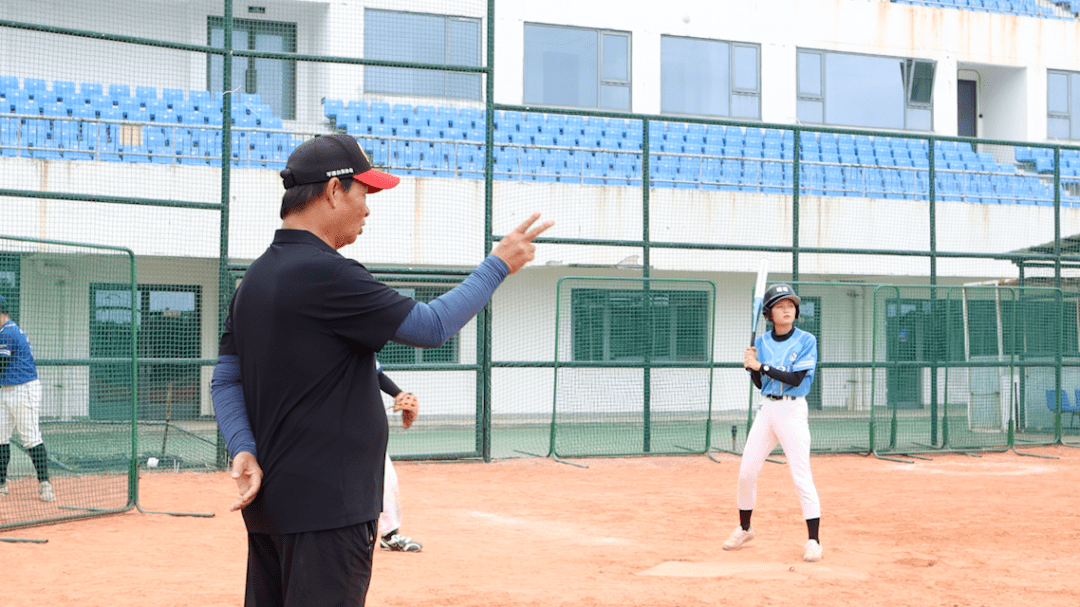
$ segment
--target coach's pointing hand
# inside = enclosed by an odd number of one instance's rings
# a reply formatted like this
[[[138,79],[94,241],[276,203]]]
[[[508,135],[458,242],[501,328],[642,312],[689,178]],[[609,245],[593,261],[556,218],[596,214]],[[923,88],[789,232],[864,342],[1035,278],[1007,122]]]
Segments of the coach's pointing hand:
[[[236,481],[239,492],[239,499],[230,507],[230,511],[235,511],[243,508],[250,504],[260,489],[263,473],[254,455],[248,452],[240,452],[234,459],[231,477]]]
[[[510,274],[517,272],[527,263],[533,259],[535,254],[535,246],[532,241],[543,232],[553,225],[555,221],[549,220],[530,230],[530,228],[540,216],[539,212],[532,215],[524,222],[508,234],[503,237],[492,252],[496,256],[507,264]]]

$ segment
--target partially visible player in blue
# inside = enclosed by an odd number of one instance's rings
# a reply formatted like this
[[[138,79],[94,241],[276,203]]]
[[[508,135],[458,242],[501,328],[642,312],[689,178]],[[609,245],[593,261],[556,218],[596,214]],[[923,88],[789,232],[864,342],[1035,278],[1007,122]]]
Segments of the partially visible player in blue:
[[[55,497],[49,478],[47,463],[48,459],[39,426],[39,421],[42,389],[38,378],[30,344],[22,330],[11,319],[6,299],[0,295],[0,497],[8,495],[9,489],[6,484],[11,451],[10,440],[16,430],[31,459],[39,482],[39,496],[42,501],[53,502]]]
[[[763,299],[763,314],[773,325],[773,330],[755,339],[755,345],[744,351],[744,366],[750,373],[754,385],[761,390],[762,399],[750,430],[741,460],[738,485],[738,505],[741,523],[723,545],[724,550],[737,550],[756,536],[750,522],[757,495],[756,485],[758,476],[767,457],[779,442],[783,448],[799,497],[809,536],[804,548],[804,561],[813,562],[822,560],[822,549],[819,536],[820,504],[810,467],[811,434],[809,429],[807,397],[813,381],[817,357],[817,342],[815,336],[795,327],[794,322],[798,318],[800,299],[791,286],[778,283],[767,290]]]

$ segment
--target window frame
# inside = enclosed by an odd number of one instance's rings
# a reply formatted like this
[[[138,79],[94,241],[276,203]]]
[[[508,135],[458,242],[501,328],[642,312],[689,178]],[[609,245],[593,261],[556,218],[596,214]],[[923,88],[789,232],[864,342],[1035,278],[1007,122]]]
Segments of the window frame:
[[[281,34],[290,50],[285,52],[297,53],[297,23],[254,19],[245,19],[233,18],[233,29],[247,29],[248,37],[248,46],[245,50],[258,51],[254,47],[257,34],[270,32],[276,34]],[[283,105],[280,109],[280,117],[284,120],[297,120],[297,61],[285,60],[272,59],[283,63],[283,79],[281,85]],[[257,84],[257,70],[255,66],[256,58],[249,57],[243,85],[243,92],[251,95],[259,92],[248,88]],[[207,44],[212,45],[212,36],[215,29],[224,31],[224,16],[207,15]],[[213,59],[219,55],[208,54],[206,78],[208,91],[215,92],[212,64]],[[233,82],[234,88],[238,84]]]
[[[661,34],[661,87],[663,83],[663,40],[667,38],[707,42],[726,45],[728,49],[728,80],[727,84],[728,100],[728,114],[707,114],[673,111],[661,106],[661,113],[674,115],[733,118],[741,120],[761,120],[761,44],[744,42],[668,34]],[[739,88],[735,86],[736,77],[735,73],[737,62],[735,57],[737,48],[749,48],[755,51],[755,63],[756,89]],[[756,117],[734,116],[733,110],[736,97],[747,97],[756,99]],[[663,99],[663,93],[661,89],[661,104]]]
[[[1047,138],[1062,141],[1072,141],[1073,124],[1075,120],[1080,120],[1080,117],[1073,117],[1071,110],[1072,106],[1073,88],[1072,84],[1073,76],[1080,76],[1080,72],[1054,69],[1047,69]],[[1050,79],[1051,75],[1060,75],[1065,77],[1065,112],[1054,112],[1051,110],[1050,85]],[[1051,135],[1050,124],[1051,119],[1065,120],[1068,132],[1068,136],[1064,138],[1055,137]]]
[[[924,132],[934,132],[934,87],[937,64],[937,60],[914,57],[901,57],[820,49],[803,48],[799,47],[796,51],[796,101],[816,102],[821,104],[821,123],[805,121],[798,115],[798,108],[796,109],[797,121],[801,124],[862,128],[882,128],[856,124],[837,124],[828,122],[828,101],[826,96],[827,82],[827,73],[826,60],[828,55],[844,55],[896,60],[900,62],[904,89],[904,100],[903,131]],[[819,79],[821,92],[817,94],[803,92],[801,88],[801,63],[805,55],[816,55],[819,59]],[[930,102],[914,102],[912,98],[915,79],[915,65],[929,65],[931,69],[930,81]],[[930,111],[930,124],[928,130],[915,129],[911,125],[910,114],[911,110]]]
[[[365,33],[364,44],[368,44],[366,25],[368,21],[368,14],[373,12],[414,16],[439,18],[443,20],[444,34],[444,43],[443,54],[445,65],[456,65],[450,61],[452,50],[451,26],[453,22],[475,23],[477,32],[477,54],[475,68],[483,65],[483,35],[483,18],[444,14],[365,7],[364,12]],[[482,100],[484,94],[481,74],[477,73],[473,74],[477,80],[475,97],[466,97],[449,95],[449,76],[463,73],[450,71],[443,72],[442,95],[434,95],[396,90],[383,90],[369,89],[369,80],[367,71],[374,66],[365,66],[365,74],[363,80],[363,93],[441,99]],[[397,70],[412,70],[417,68],[380,67],[376,69]],[[366,47],[362,55],[367,58]]]
[[[528,52],[524,45],[527,30],[530,26],[556,29],[595,32],[597,36],[597,58],[596,106],[568,105],[549,104],[542,101],[531,102],[524,100],[524,83],[522,91],[522,105],[538,105],[543,107],[573,109],[589,109],[601,111],[624,111],[629,112],[633,110],[633,36],[631,31],[607,29],[534,22],[524,22],[523,27],[523,52],[522,67],[523,79],[530,78],[526,68]],[[627,76],[626,80],[604,79],[604,35],[620,36],[626,38],[626,70]],[[625,87],[627,91],[628,108],[623,109],[602,107],[602,94],[604,85]]]

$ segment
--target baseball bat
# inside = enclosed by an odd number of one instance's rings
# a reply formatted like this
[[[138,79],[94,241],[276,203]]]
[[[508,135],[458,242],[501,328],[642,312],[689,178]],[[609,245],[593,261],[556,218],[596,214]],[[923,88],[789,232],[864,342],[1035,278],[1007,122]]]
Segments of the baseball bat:
[[[756,280],[753,298],[750,345],[753,346],[755,340],[758,322],[762,308],[768,272],[768,258],[762,258],[760,264]]]

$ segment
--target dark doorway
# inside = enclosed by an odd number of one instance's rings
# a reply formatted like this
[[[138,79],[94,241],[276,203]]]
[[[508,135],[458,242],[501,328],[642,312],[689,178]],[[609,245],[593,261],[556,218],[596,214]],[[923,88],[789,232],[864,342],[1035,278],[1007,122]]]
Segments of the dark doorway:
[[[957,98],[958,102],[958,137],[977,137],[977,119],[978,115],[977,100],[977,82],[972,80],[958,80]]]
[[[887,333],[886,350],[887,360],[892,363],[910,363],[924,360],[924,334],[929,332],[931,317],[931,306],[929,301],[913,299],[890,299],[887,303],[886,326]],[[891,408],[906,409],[915,409],[922,408],[922,365],[903,365],[890,368],[887,373],[887,400]]]

